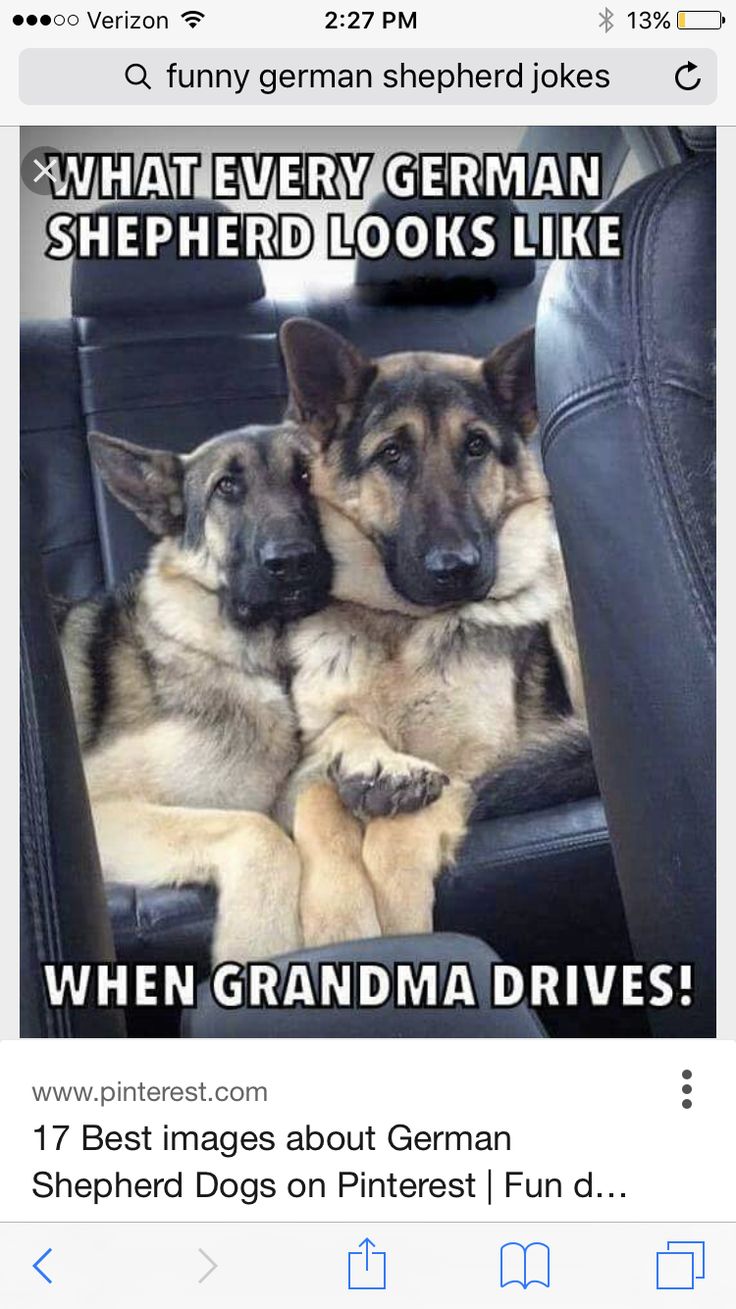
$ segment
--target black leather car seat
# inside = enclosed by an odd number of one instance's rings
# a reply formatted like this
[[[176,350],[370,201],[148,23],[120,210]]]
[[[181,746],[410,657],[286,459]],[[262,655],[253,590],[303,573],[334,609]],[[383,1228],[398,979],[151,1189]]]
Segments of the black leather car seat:
[[[113,938],[104,898],[95,839],[65,675],[34,532],[34,511],[23,480],[21,484],[20,756],[20,960],[21,972],[20,1025],[22,1035],[38,1037],[80,1036],[90,1037],[123,1035],[123,1016],[115,1009],[53,1008],[49,1003],[42,975],[43,964],[106,963],[114,960]]]
[[[542,419],[542,444],[568,570],[581,649],[595,756],[636,956],[643,961],[694,964],[692,1004],[651,1010],[652,1029],[659,1035],[715,1035],[715,375],[715,167],[709,134],[689,139],[706,149],[692,160],[649,177],[622,195],[616,206],[623,215],[624,259],[621,263],[570,263],[556,267],[547,279],[540,304],[537,333],[538,387]]]

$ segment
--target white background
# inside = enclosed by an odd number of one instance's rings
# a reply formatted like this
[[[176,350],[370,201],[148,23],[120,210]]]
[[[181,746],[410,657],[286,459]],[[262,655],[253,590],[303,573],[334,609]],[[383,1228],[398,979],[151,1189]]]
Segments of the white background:
[[[201,1168],[236,1177],[260,1175],[277,1179],[281,1193],[292,1175],[323,1175],[328,1183],[327,1199],[292,1200],[283,1194],[249,1207],[234,1199],[135,1199],[99,1204],[83,1199],[64,1205],[64,1217],[79,1220],[207,1221],[460,1220],[528,1221],[685,1220],[694,1212],[700,1221],[721,1222],[733,1217],[733,1138],[723,1139],[732,1110],[736,1049],[731,1042],[520,1041],[348,1041],[64,1042],[22,1041],[12,1052],[12,1078],[2,1087],[0,1145],[4,1173],[0,1218],[17,1221],[53,1218],[52,1200],[32,1198],[31,1176],[38,1168],[88,1176],[116,1169],[131,1176],[165,1175],[183,1168],[189,1193],[192,1174]],[[226,1160],[213,1153],[83,1152],[79,1132],[71,1129],[57,1153],[49,1142],[42,1153],[34,1129],[41,1124],[96,1124],[117,1132],[162,1124],[189,1129],[284,1130],[312,1125],[325,1131],[375,1126],[379,1138],[376,1152],[254,1152]],[[217,1086],[266,1085],[268,1102],[231,1105],[147,1103],[42,1106],[33,1098],[32,1085],[77,1083],[133,1086],[141,1081],[156,1086],[205,1082],[211,1095]],[[355,1193],[337,1199],[332,1182],[339,1168],[378,1174],[457,1176],[472,1169],[485,1179],[489,1165],[495,1172],[491,1211],[483,1184],[478,1199],[363,1199]],[[381,1143],[381,1136],[393,1123],[420,1129],[506,1130],[512,1135],[510,1153],[395,1152]],[[565,1184],[564,1198],[542,1201],[517,1193],[505,1201],[501,1178],[506,1168],[537,1176],[558,1176]],[[593,1169],[602,1198],[576,1199],[567,1185]],[[682,1109],[682,1070],[692,1071],[692,1109]]]

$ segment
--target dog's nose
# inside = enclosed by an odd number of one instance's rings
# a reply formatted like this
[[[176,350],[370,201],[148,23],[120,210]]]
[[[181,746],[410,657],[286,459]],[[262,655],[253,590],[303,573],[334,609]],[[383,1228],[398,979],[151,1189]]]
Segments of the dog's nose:
[[[277,580],[291,584],[307,580],[313,567],[317,551],[314,543],[307,539],[277,540],[266,541],[261,547],[259,553],[259,560],[262,567]]]
[[[477,570],[481,561],[480,550],[469,541],[451,549],[434,547],[428,551],[424,558],[424,565],[431,578],[441,585],[461,583],[470,579]]]

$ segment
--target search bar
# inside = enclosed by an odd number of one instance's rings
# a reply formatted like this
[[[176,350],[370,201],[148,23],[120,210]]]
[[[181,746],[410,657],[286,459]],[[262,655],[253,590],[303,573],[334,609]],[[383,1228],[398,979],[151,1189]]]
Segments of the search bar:
[[[614,104],[618,105],[713,104],[717,94],[717,57],[712,50],[664,50],[506,49],[344,50],[268,49],[136,49],[114,51],[27,49],[19,55],[20,100],[27,105],[106,105],[227,104],[336,105],[388,103],[425,104]]]

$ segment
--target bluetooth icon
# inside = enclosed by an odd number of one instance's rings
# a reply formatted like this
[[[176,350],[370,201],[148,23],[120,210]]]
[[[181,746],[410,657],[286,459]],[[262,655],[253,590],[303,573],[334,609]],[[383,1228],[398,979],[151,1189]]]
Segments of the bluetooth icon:
[[[613,11],[609,8],[607,6],[605,10],[600,12],[599,15],[601,21],[598,26],[604,28],[605,33],[608,34],[611,30],[613,26],[613,20],[614,16]]]

